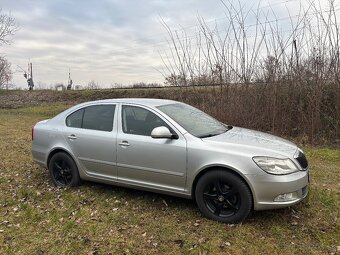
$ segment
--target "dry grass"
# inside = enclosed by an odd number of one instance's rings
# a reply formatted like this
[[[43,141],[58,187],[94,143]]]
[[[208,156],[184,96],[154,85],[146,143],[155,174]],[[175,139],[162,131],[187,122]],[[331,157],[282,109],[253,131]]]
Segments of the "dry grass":
[[[335,253],[336,246],[340,245],[339,198],[340,150],[306,148],[311,164],[311,175],[312,179],[309,197],[303,203],[288,209],[253,213],[242,225],[226,225],[203,218],[192,201],[168,196],[87,182],[78,188],[66,189],[57,189],[51,185],[47,171],[32,163],[30,149],[31,142],[30,134],[31,128],[37,121],[52,116],[68,106],[55,105],[5,110],[0,110],[0,189],[0,254],[260,254],[326,254]]]

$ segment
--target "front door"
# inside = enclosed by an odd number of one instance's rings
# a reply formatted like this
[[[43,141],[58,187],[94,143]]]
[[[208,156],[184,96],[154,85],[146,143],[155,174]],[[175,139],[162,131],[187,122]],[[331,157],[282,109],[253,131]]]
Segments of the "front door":
[[[121,113],[118,120],[117,147],[117,158],[118,180],[122,182],[147,187],[173,191],[184,191],[186,176],[186,139],[177,131],[165,120],[155,112],[150,109],[132,105],[121,105]],[[179,139],[155,139],[151,137],[151,133],[152,129],[159,126],[166,126],[173,132],[177,132]]]

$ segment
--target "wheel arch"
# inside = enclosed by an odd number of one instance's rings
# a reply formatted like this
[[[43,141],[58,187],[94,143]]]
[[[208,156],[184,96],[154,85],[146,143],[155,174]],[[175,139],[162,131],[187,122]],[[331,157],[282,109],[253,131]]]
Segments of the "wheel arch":
[[[238,171],[229,166],[213,165],[214,166],[209,166],[205,168],[204,168],[195,176],[191,189],[191,196],[195,201],[195,190],[198,182],[200,178],[208,172],[214,170],[222,170],[230,172],[234,174],[244,181],[245,185],[246,184],[250,191],[252,197],[253,205],[252,205],[254,209],[254,207],[255,201],[256,203],[255,198],[254,191],[252,186],[249,182],[247,178]]]
[[[47,169],[49,166],[49,164],[52,157],[56,154],[60,152],[62,152],[66,154],[72,158],[76,165],[79,170],[79,167],[77,163],[77,162],[73,156],[69,151],[64,148],[57,147],[59,148],[55,148],[50,151],[47,158],[46,163]]]

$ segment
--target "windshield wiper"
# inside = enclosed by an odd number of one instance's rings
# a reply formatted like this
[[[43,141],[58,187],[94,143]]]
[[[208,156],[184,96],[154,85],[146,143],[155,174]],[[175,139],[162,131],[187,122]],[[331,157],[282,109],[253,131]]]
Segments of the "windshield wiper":
[[[205,138],[214,136],[219,135],[228,131],[233,128],[231,127],[233,126],[225,126],[228,127],[224,130],[220,132],[213,132],[205,134],[203,134],[197,137],[200,138]]]
[[[224,126],[228,129],[224,132],[231,130],[233,127],[233,126],[224,124]]]
[[[210,134],[206,134],[198,136],[198,138],[205,138],[215,136],[220,134],[222,133],[208,133]]]

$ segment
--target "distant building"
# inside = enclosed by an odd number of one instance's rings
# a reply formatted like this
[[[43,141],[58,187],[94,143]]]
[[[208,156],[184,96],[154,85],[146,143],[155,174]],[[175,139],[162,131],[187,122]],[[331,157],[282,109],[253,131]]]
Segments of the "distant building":
[[[66,87],[62,84],[56,84],[55,86],[55,90],[58,91],[62,91],[66,90]]]

